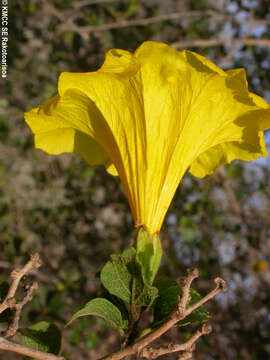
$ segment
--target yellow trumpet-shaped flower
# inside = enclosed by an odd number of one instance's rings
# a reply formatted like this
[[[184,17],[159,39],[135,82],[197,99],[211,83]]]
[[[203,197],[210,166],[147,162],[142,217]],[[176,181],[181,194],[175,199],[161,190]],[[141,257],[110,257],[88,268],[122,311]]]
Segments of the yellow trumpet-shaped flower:
[[[213,173],[220,165],[228,163],[235,159],[248,161],[267,155],[262,132],[270,127],[270,107],[262,98],[248,91],[245,71],[241,69],[224,71],[202,56],[190,51],[176,51],[165,44],[153,42],[144,42],[133,54],[125,50],[113,49],[108,52],[104,63],[98,71],[86,73],[61,73],[58,84],[58,94],[44,104],[29,111],[25,114],[26,121],[35,135],[35,146],[51,154],[58,154],[64,152],[73,152],[79,155],[91,165],[104,164],[110,174],[119,175],[127,195],[135,223],[146,226],[151,234],[159,231],[172,198],[181,179],[188,169],[194,175],[200,177]]]

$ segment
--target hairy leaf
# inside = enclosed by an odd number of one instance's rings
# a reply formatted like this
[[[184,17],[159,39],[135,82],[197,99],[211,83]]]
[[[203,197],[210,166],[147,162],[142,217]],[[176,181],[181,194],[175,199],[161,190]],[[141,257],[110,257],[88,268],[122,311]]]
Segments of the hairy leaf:
[[[116,296],[111,294],[102,286],[102,298],[105,298],[118,308],[122,316],[122,320],[124,325],[126,325],[122,327],[126,328],[128,327],[129,319],[129,314],[128,309],[124,301]]]
[[[156,287],[147,285],[145,284],[140,284],[139,283],[138,288],[141,288],[141,285],[143,285],[141,291],[137,291],[135,299],[135,302],[136,306],[151,306],[155,299],[158,295],[158,290]],[[138,284],[138,281],[135,282]]]
[[[120,255],[117,254],[111,255],[111,259],[104,267],[101,272],[101,282],[105,289],[112,295],[129,304],[133,301],[136,307],[145,306],[150,306],[158,294],[158,290],[154,287],[143,281],[141,266],[136,260],[136,250],[133,248],[129,248]]]
[[[132,288],[131,290],[132,282],[132,274],[134,265],[135,249],[131,248],[125,251],[122,255],[115,254],[111,256],[111,260],[106,263],[101,272],[100,278],[103,285],[111,294],[116,296],[128,303],[132,302],[131,301],[131,296]]]
[[[92,315],[93,316],[98,316],[104,319],[109,326],[118,330],[123,335],[123,329],[126,328],[127,324],[122,318],[121,312],[119,310],[116,306],[106,299],[102,298],[95,298],[87,303],[83,308],[75,313],[71,318],[67,325],[68,325],[72,322],[79,317]]]

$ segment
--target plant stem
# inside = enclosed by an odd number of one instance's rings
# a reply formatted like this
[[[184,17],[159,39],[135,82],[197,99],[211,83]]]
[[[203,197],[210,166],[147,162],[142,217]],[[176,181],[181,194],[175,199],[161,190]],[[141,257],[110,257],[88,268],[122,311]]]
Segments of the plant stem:
[[[17,343],[12,342],[3,338],[4,337],[0,337],[0,349],[3,350],[14,352],[19,354],[27,356],[40,360],[66,360],[62,357],[60,357],[53,354],[39,351],[25,346]]]

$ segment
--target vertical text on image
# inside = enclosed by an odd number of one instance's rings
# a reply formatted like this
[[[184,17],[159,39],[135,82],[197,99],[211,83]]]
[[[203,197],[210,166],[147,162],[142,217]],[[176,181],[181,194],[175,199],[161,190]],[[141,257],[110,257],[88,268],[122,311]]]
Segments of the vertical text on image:
[[[1,74],[2,78],[6,78],[7,76],[7,71],[8,63],[7,65],[8,49],[8,0],[2,0],[1,15]]]

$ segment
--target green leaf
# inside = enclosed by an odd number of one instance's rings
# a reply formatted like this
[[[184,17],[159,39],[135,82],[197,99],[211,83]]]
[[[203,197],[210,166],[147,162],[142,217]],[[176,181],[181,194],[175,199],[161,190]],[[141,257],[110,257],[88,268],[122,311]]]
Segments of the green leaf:
[[[136,254],[136,251],[134,247],[131,247],[125,250],[124,251],[122,254],[122,256],[127,257],[135,258]]]
[[[129,318],[129,313],[126,305],[124,301],[115,296],[111,294],[102,286],[102,297],[108,300],[109,301],[118,308],[121,314],[124,327],[124,328],[128,328]]]
[[[106,299],[102,298],[95,298],[87,303],[83,308],[75,313],[71,318],[67,325],[68,325],[72,322],[79,317],[91,315],[98,316],[104,319],[110,327],[117,329],[123,335],[123,328],[126,328],[127,323],[123,321],[121,313],[118,308]]]
[[[158,270],[160,263],[162,255],[162,250],[160,240],[158,234],[152,235],[142,227],[139,231],[137,238],[137,248],[136,261],[140,264],[144,283],[151,286]]]
[[[155,279],[154,283],[153,285],[158,288],[158,290],[160,294],[164,292],[167,289],[172,286],[174,286],[178,285],[177,281],[174,279],[170,277],[163,275],[158,275]]]
[[[129,304],[133,301],[135,306],[150,306],[158,294],[158,290],[154,287],[143,282],[141,267],[136,261],[136,250],[133,248],[129,248],[120,255],[118,254],[111,255],[111,259],[103,268],[100,275],[101,281],[105,289],[109,292],[111,296],[115,296]],[[105,296],[107,298],[122,311],[120,304],[115,302],[116,301]]]
[[[160,295],[156,302],[154,310],[154,322],[152,326],[154,328],[160,325],[167,320],[172,311],[177,308],[178,302],[178,297],[181,296],[182,290],[178,285],[174,285],[164,290]],[[204,322],[208,320],[210,316],[204,307],[205,306],[201,306],[194,310],[191,314],[181,321],[179,321],[175,326],[185,326],[191,323],[196,322]],[[190,296],[191,298],[187,305],[190,306],[198,302],[201,298],[200,294],[193,289],[190,289]]]
[[[58,328],[54,324],[44,321],[43,321],[30,326],[28,328],[20,329],[21,335],[21,340],[23,345],[27,346],[40,351],[49,352],[54,354],[58,354],[60,350],[61,346],[61,334]]]
[[[151,306],[155,299],[158,295],[158,290],[156,287],[145,284],[142,289],[141,291],[138,291],[139,286],[137,285],[138,288],[136,290],[135,305],[138,306]]]
[[[134,248],[130,248],[125,251],[122,255],[117,254],[111,255],[111,260],[106,263],[101,272],[100,277],[101,281],[103,285],[111,294],[116,296],[128,303],[132,302],[131,301],[131,292],[132,278],[132,274],[134,266],[135,250]]]

